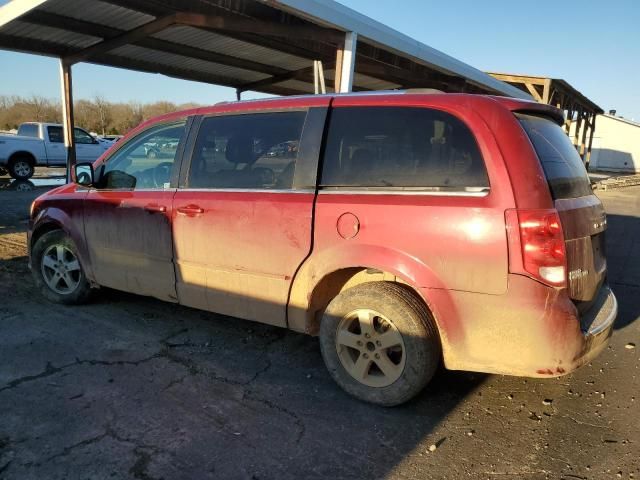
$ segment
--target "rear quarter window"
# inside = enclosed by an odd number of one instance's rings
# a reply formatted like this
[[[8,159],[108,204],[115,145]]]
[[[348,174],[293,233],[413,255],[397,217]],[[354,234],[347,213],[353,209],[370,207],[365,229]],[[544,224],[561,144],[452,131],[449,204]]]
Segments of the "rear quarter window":
[[[557,199],[574,198],[593,194],[588,175],[581,158],[569,138],[559,125],[546,118],[537,116],[517,113],[516,116],[530,139],[540,161],[553,198]]]
[[[483,159],[473,134],[463,122],[450,114],[434,109],[410,107],[339,107],[332,110],[327,137],[320,186],[332,188],[400,189],[442,191],[464,191],[485,190],[490,186]]]

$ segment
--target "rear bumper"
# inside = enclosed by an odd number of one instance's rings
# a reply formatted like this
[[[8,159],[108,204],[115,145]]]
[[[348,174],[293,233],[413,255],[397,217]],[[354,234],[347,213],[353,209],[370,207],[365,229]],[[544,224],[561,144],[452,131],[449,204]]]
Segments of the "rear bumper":
[[[611,335],[618,310],[617,302],[614,294],[606,284],[601,287],[597,299],[587,313],[581,317],[565,290],[552,289],[524,276],[509,275],[509,289],[504,295],[483,295],[464,292],[450,292],[459,321],[460,331],[455,339],[443,332],[443,349],[445,356],[445,366],[450,369],[533,377],[560,376],[571,372],[595,358],[606,346]]]
[[[606,283],[600,290],[597,300],[587,314],[582,317],[580,321],[583,338],[583,347],[581,353],[574,361],[574,369],[590,361],[598,355],[606,346],[613,331],[613,326],[618,313],[618,305],[616,297],[609,287]]]

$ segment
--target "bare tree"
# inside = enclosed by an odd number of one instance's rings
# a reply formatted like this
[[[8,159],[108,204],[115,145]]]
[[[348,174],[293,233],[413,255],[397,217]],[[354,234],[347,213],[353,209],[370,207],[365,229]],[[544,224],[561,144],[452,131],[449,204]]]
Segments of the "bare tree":
[[[102,95],[97,95],[91,100],[78,99],[74,104],[76,125],[101,134],[122,134],[127,132],[149,118],[175,111],[199,106],[195,104],[177,105],[164,101],[147,104],[137,102],[121,103],[114,103],[107,101]],[[7,95],[0,95],[0,129],[9,130],[16,128],[22,123],[32,121],[59,123],[63,120],[59,102],[36,95],[27,98]]]
[[[28,105],[32,108],[34,120],[40,122],[47,121],[48,117],[51,113],[52,107],[53,106],[52,101],[48,99],[41,96],[33,95],[27,100]]]
[[[106,135],[106,131],[109,123],[111,120],[111,112],[112,104],[105,99],[100,95],[96,94],[93,100],[93,104],[95,108],[99,122],[99,129],[102,135]]]

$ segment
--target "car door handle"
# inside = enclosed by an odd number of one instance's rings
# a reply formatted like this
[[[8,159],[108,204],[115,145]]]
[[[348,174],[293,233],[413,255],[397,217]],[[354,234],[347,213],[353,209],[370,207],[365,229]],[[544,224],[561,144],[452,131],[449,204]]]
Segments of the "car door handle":
[[[201,214],[205,212],[204,211],[200,206],[191,204],[186,206],[178,207],[177,210],[178,214],[191,215]]]
[[[162,205],[152,204],[148,204],[144,206],[144,209],[149,212],[155,212],[162,213],[166,212],[166,206]]]

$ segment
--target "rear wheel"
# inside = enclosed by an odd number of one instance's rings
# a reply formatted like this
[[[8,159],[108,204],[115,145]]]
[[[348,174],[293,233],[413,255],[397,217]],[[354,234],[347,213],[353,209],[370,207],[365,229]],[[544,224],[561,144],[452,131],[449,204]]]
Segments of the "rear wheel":
[[[34,172],[34,168],[33,161],[30,157],[24,156],[19,156],[10,160],[8,166],[8,170],[11,177],[18,180],[24,180],[28,179],[33,176]]]
[[[60,229],[43,234],[35,243],[32,252],[32,271],[34,279],[42,294],[49,300],[56,303],[71,304],[78,304],[86,302],[90,294],[90,287],[78,258],[76,247],[70,238]]]
[[[373,282],[359,285],[343,292],[332,300],[323,317],[320,330],[320,344],[325,363],[335,381],[347,392],[364,401],[385,406],[394,406],[409,400],[420,392],[433,376],[440,361],[441,351],[438,333],[432,317],[422,302],[417,299],[412,292],[400,285],[388,282]]]

